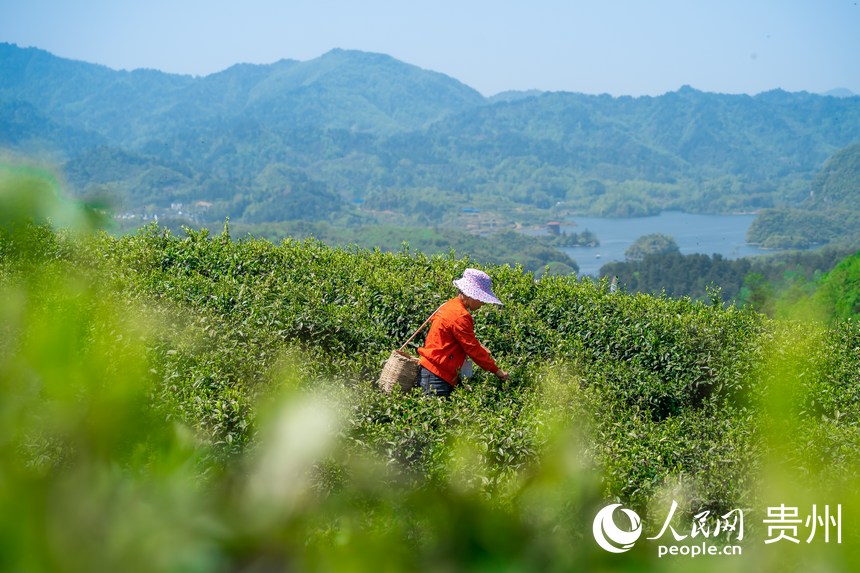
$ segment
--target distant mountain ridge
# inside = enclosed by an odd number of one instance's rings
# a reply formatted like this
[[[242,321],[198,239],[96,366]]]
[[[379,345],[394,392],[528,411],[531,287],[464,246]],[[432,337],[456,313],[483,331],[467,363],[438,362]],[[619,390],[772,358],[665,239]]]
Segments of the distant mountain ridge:
[[[857,95],[849,89],[843,88],[837,88],[826,91],[823,95],[835,97],[853,97]]]
[[[802,204],[818,171],[833,154],[860,140],[860,97],[835,97],[775,90],[754,96],[710,94],[687,87],[656,97],[613,97],[561,92],[507,92],[488,98],[451,77],[407,64],[386,55],[336,49],[310,61],[283,60],[269,65],[240,64],[204,77],[172,75],[152,70],[115,71],[103,66],[59,58],[41,50],[0,43],[0,147],[48,158],[62,167],[72,188],[80,194],[110,196],[123,211],[158,213],[178,204],[207,205],[196,217],[271,220],[302,217],[302,204],[315,218],[353,213],[356,201],[365,215],[391,212],[426,223],[455,222],[464,208],[495,213],[500,219],[560,217],[567,213],[619,216],[643,215],[671,208],[695,212],[733,212]],[[285,201],[289,209],[274,208]]]
[[[476,91],[447,76],[408,65],[385,55],[335,49],[309,62],[284,60],[268,65],[238,64],[218,73],[199,78],[165,73],[152,70],[114,71],[102,66],[62,59],[35,48],[20,49],[10,44],[0,44],[0,99],[24,99],[46,113],[70,121],[83,121],[124,144],[126,138],[170,128],[176,125],[239,116],[272,122],[277,126],[312,125],[328,129],[339,128],[384,132],[420,128],[448,114],[484,104],[484,98]],[[132,120],[127,130],[117,130],[116,125]],[[118,100],[122,100],[121,117],[114,115]],[[345,100],[350,102],[348,111],[342,110]]]

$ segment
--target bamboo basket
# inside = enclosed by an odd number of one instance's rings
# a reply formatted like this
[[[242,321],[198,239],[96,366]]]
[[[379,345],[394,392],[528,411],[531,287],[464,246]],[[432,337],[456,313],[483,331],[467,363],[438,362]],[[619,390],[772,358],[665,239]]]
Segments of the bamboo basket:
[[[406,347],[430,321],[438,310],[437,308],[400,348],[392,351],[385,363],[377,383],[384,392],[389,393],[396,387],[408,392],[418,384],[419,370],[419,358],[405,351]]]
[[[401,349],[392,351],[390,356],[386,361],[377,383],[382,390],[387,393],[391,392],[396,386],[407,392],[417,385],[419,373],[419,359]]]

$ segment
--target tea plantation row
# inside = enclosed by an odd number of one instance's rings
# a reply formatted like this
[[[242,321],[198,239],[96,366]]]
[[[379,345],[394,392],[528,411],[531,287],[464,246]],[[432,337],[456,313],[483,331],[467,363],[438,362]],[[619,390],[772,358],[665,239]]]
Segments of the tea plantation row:
[[[472,263],[466,258],[334,248],[312,241],[273,243],[190,231],[181,237],[152,226],[128,236],[58,234],[42,226],[18,225],[0,239],[0,274],[4,296],[3,381],[9,400],[0,420],[9,431],[3,446],[33,467],[21,483],[52,484],[37,478],[105,455],[110,467],[137,467],[151,481],[178,468],[206,484],[200,497],[171,482],[155,494],[169,508],[170,491],[183,491],[203,515],[231,530],[212,534],[206,525],[192,527],[201,546],[238,567],[248,558],[317,569],[348,559],[366,563],[385,558],[407,570],[418,560],[466,556],[485,565],[499,559],[525,568],[568,568],[584,555],[593,509],[617,498],[647,517],[665,514],[666,500],[678,499],[685,514],[753,506],[775,486],[765,476],[784,476],[797,487],[848,487],[857,471],[860,328],[849,320],[831,328],[775,322],[739,308],[608,291],[607,284],[548,276],[540,279],[510,266],[486,267],[504,307],[485,307],[475,314],[477,335],[513,377],[508,385],[480,372],[445,402],[412,394],[382,394],[374,384],[385,359],[454,291],[450,282]],[[457,537],[444,534],[448,526],[462,532],[462,547],[443,549]],[[123,385],[137,375],[143,380],[141,387]]]
[[[287,349],[300,349],[299,368],[304,385],[346,385],[354,406],[348,438],[365,448],[381,449],[414,471],[439,473],[457,426],[448,418],[468,420],[495,480],[539,459],[543,380],[548,376],[563,376],[563,384],[575,387],[568,423],[590,430],[590,455],[605,474],[605,494],[641,504],[668,479],[682,475],[701,481],[700,504],[725,508],[742,500],[755,449],[753,412],[764,387],[761,367],[771,359],[774,326],[753,313],[694,302],[608,292],[607,285],[552,276],[536,281],[531,274],[507,266],[488,268],[504,307],[482,309],[476,319],[477,335],[512,373],[513,382],[504,388],[482,375],[448,403],[430,408],[419,397],[383,396],[373,384],[390,349],[400,345],[439,304],[455,293],[451,283],[470,262],[466,259],[373,251],[333,249],[315,241],[272,243],[253,239],[233,240],[225,233],[211,238],[204,230],[179,237],[152,226],[135,235],[117,239],[105,234],[87,246],[89,259],[122,296],[168,313],[173,334],[151,348],[150,362],[161,380],[159,404],[170,404],[189,424],[236,451],[253,439],[255,398],[266,390]],[[857,326],[847,323],[821,336],[821,344],[801,358],[794,375],[813,391],[798,413],[855,423],[857,410]],[[723,460],[711,467],[708,457]],[[433,431],[420,430],[429,422]]]

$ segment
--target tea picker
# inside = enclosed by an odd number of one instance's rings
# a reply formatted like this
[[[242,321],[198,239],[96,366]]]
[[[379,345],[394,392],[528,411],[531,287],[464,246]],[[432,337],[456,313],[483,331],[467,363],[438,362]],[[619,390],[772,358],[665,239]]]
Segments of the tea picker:
[[[393,351],[384,368],[378,383],[383,390],[389,391],[397,384],[408,391],[415,383],[415,378],[425,395],[447,397],[456,386],[464,364],[468,358],[478,366],[494,374],[501,380],[508,381],[510,376],[497,365],[487,349],[476,339],[472,312],[487,304],[502,305],[501,301],[493,294],[491,278],[484,272],[477,269],[467,268],[460,279],[451,282],[459,290],[458,295],[440,306],[400,349]],[[420,358],[416,359],[404,351],[405,346],[429,323],[431,323],[424,345],[417,350]]]

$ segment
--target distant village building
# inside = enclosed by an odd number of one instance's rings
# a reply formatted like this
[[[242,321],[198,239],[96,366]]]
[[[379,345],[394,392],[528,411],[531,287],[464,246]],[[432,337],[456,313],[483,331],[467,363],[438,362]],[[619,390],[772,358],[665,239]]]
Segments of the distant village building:
[[[547,230],[550,235],[556,236],[560,235],[561,231],[561,223],[553,221],[546,224]]]

